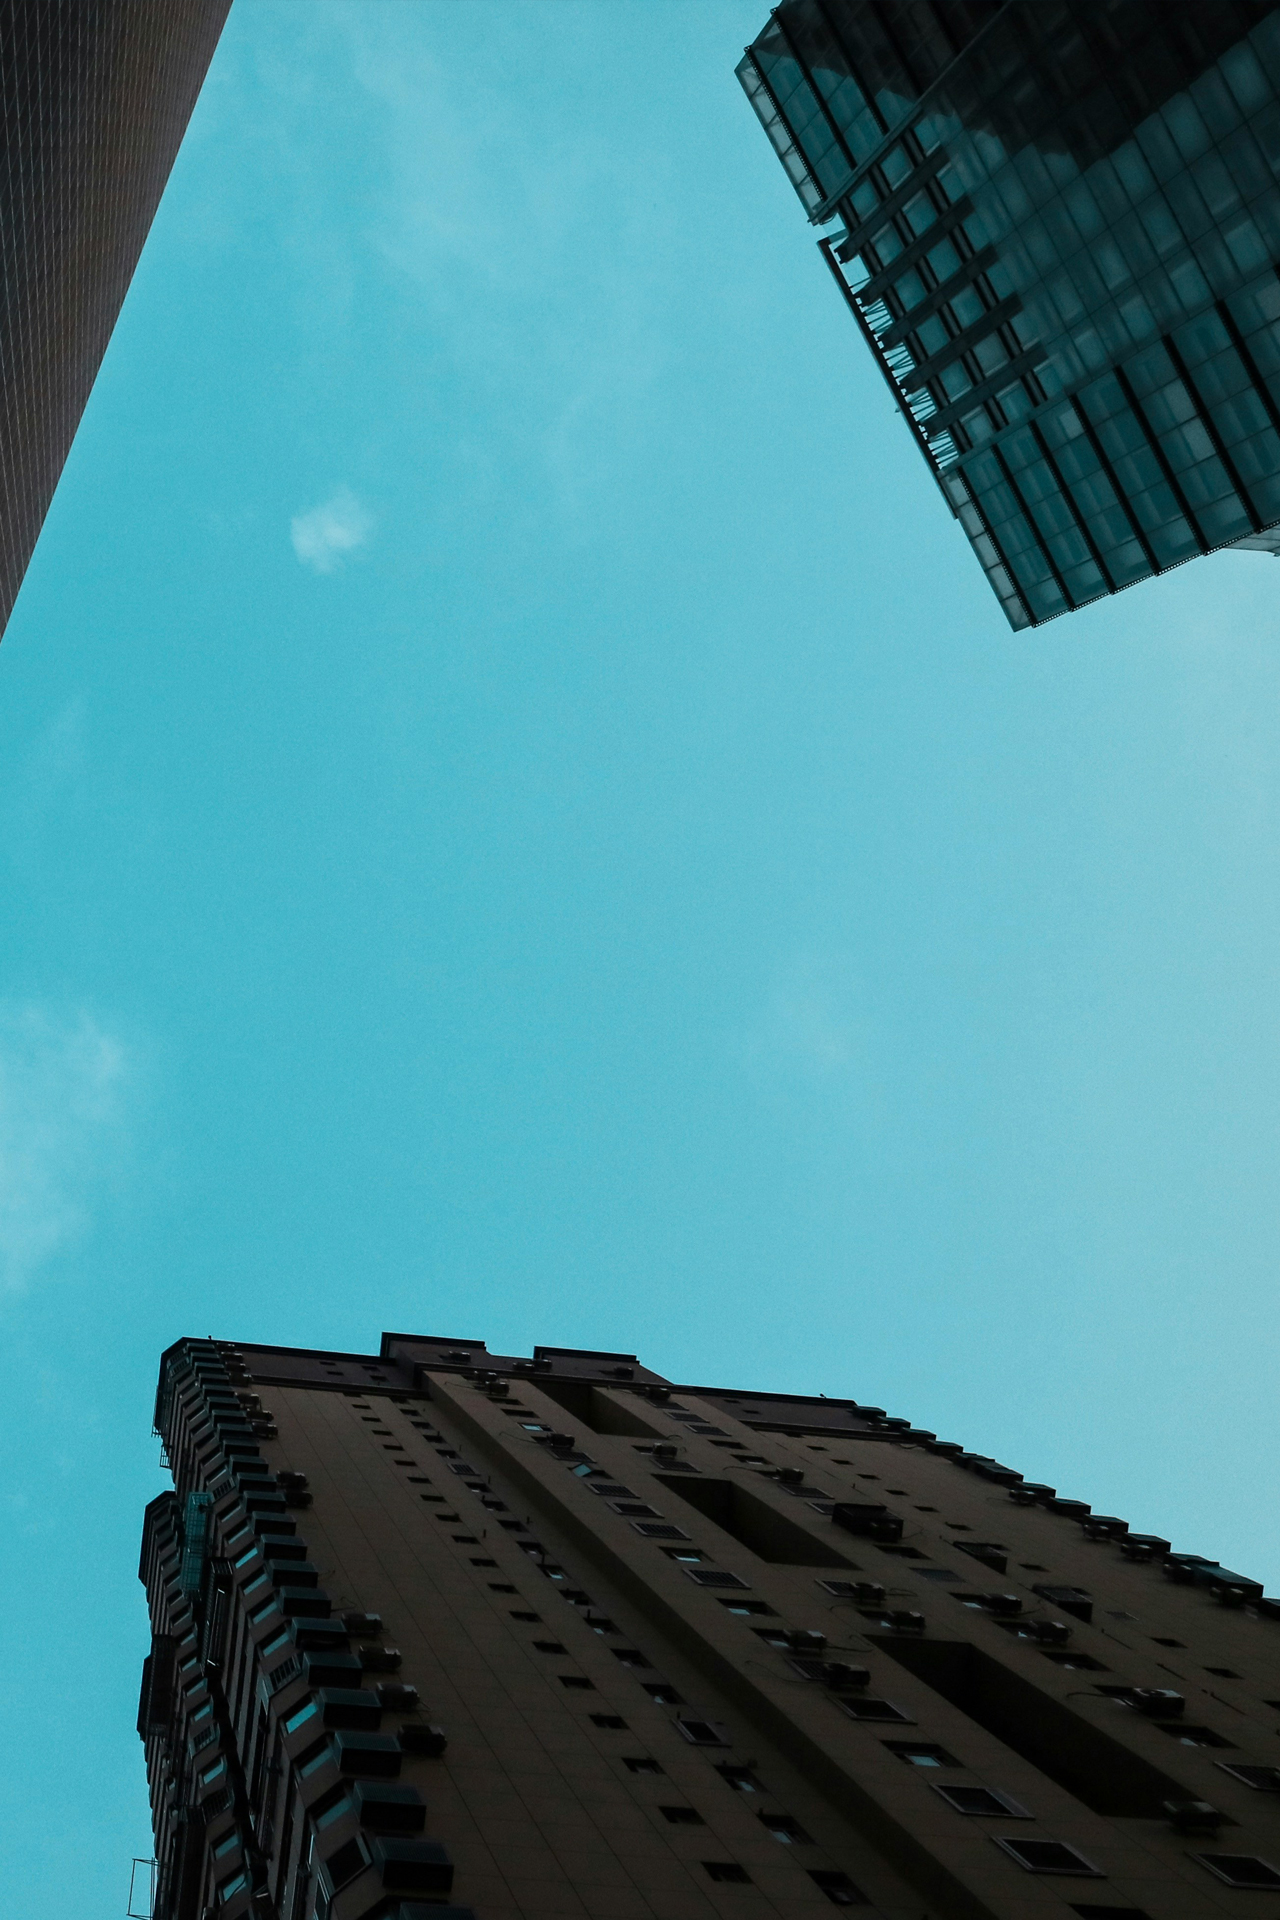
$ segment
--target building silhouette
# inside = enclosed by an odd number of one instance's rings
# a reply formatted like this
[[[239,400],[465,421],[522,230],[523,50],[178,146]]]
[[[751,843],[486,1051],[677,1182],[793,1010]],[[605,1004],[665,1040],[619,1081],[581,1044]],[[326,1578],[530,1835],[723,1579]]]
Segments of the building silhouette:
[[[6,624],[227,14],[231,0],[0,0],[0,632]]]
[[[743,59],[737,73],[804,205],[838,285],[938,483],[1015,629],[1038,624],[1216,548],[1280,548],[1280,9],[1270,0],[784,0]]]
[[[865,1404],[668,1383],[629,1355],[540,1347],[530,1359],[490,1355],[482,1342],[385,1334],[377,1357],[185,1339],[163,1356],[156,1413],[175,1484],[147,1508],[141,1564],[154,1633],[138,1710],[155,1823],[159,1920],[446,1920],[700,1920],[818,1915],[832,1906],[865,1907],[889,1920],[1204,1920],[1236,1911],[1243,1892],[1280,1891],[1280,1607],[1252,1581]]]

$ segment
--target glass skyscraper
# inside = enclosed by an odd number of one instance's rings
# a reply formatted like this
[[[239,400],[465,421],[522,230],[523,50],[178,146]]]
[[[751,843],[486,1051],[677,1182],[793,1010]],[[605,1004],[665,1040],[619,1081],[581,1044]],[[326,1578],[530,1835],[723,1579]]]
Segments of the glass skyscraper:
[[[952,510],[964,528],[1013,627],[1031,627],[1208,551],[1234,546],[1280,552],[1280,7],[1263,0],[786,0],[742,60],[737,73],[805,207],[835,278]]]

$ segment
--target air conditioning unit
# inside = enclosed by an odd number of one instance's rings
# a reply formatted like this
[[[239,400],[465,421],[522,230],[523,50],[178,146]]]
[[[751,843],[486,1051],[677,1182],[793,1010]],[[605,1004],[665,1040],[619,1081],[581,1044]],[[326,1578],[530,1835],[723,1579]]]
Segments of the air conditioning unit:
[[[411,1786],[374,1780],[356,1782],[351,1792],[359,1824],[373,1832],[405,1835],[421,1833],[425,1824],[426,1808],[420,1794]]]

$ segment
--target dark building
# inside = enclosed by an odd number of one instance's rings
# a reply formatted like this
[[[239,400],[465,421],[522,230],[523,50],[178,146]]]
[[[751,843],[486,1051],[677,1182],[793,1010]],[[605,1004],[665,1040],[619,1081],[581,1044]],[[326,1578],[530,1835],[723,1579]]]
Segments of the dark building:
[[[156,1920],[446,1920],[759,1920],[861,1906],[890,1920],[1203,1920],[1237,1911],[1243,1892],[1280,1894],[1280,1608],[1255,1582],[865,1404],[668,1383],[627,1355],[538,1347],[530,1359],[490,1355],[481,1341],[385,1335],[377,1356],[184,1340],[163,1356],[156,1414],[176,1486],[148,1507],[141,1564],[154,1632],[139,1703],[159,1862]]]
[[[224,22],[231,0],[0,0],[0,113],[3,123],[0,163],[0,632],[7,621]]]
[[[918,443],[1014,627],[1032,626],[1215,548],[1280,548],[1280,9],[1269,0],[785,0],[738,67],[739,77],[815,226],[838,225],[818,244]]]

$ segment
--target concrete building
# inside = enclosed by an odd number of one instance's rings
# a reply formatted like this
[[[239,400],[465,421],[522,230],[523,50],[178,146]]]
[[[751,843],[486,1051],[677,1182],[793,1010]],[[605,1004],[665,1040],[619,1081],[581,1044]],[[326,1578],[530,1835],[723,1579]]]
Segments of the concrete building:
[[[1014,627],[1032,626],[1219,547],[1280,549],[1280,9],[1273,0],[783,0],[741,62],[737,73],[813,224],[837,284],[930,468]]]
[[[6,624],[219,36],[231,0],[0,0],[0,633]]]
[[[628,1355],[537,1347],[531,1359],[490,1355],[482,1341],[385,1334],[377,1356],[184,1340],[163,1356],[156,1413],[176,1485],[148,1507],[141,1564],[154,1636],[139,1703],[160,1870],[156,1920],[446,1920],[761,1920],[863,1905],[890,1920],[1195,1920],[1280,1909],[1280,1605],[1245,1578],[864,1404],[667,1382]]]

